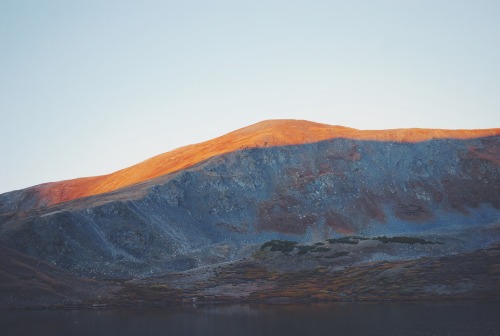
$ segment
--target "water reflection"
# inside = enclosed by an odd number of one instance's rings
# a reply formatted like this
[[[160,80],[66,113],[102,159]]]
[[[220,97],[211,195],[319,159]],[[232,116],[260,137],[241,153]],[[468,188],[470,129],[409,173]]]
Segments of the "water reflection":
[[[500,321],[497,316],[500,307],[500,303],[469,302],[465,303],[347,303],[273,306],[263,305],[202,306],[177,309],[152,309],[49,311],[0,311],[0,335],[7,335],[129,335],[242,335],[384,335],[500,335]]]

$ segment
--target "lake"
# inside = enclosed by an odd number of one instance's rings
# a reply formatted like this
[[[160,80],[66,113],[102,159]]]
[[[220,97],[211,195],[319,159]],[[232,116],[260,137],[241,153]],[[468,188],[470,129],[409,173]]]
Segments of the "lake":
[[[382,335],[386,336],[419,335],[500,335],[500,302],[452,302],[448,303],[347,303],[284,305],[233,305],[186,307],[174,309],[123,309],[0,311],[0,334],[5,336],[20,335],[56,336],[61,335],[104,335],[108,336],[117,335],[215,335],[219,336],[228,335],[247,336],[264,335]]]

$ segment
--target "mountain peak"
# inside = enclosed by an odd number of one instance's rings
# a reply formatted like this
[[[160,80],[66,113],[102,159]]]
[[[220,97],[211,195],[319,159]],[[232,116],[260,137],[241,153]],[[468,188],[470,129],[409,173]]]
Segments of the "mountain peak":
[[[283,119],[273,119],[259,122],[208,141],[179,148],[154,157],[135,165],[107,175],[97,176],[44,184],[33,187],[37,196],[39,205],[51,205],[79,198],[108,192],[164,175],[185,169],[210,158],[220,155],[248,148],[266,147],[307,144],[337,138],[346,138],[360,140],[406,142],[417,142],[443,138],[453,138],[460,139],[486,137],[500,134],[500,129],[470,130],[409,129],[379,130],[361,130],[340,126],[335,126],[303,120]]]

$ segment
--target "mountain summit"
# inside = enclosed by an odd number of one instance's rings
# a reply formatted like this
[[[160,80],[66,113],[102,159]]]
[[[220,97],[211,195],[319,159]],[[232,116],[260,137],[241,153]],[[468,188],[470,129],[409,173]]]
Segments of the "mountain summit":
[[[334,126],[301,120],[288,120],[266,120],[235,131],[214,139],[204,142],[179,148],[154,157],[135,165],[110,174],[99,176],[82,178],[38,185],[30,189],[33,198],[32,203],[42,206],[48,206],[84,197],[110,192],[128,186],[185,169],[211,158],[240,150],[252,148],[307,144],[321,141],[341,138],[356,140],[408,143],[413,143],[427,141],[435,139],[469,139],[500,135],[500,129],[468,130],[416,129],[372,130],[360,130],[339,126]]]

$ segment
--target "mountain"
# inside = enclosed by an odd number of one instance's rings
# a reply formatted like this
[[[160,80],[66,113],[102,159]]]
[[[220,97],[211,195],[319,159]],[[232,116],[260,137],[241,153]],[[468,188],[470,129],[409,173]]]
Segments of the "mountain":
[[[357,140],[412,143],[444,138],[465,139],[499,135],[500,129],[471,130],[402,129],[375,131],[362,131],[350,128],[297,120],[268,120],[241,129],[209,141],[184,147],[159,155],[133,166],[107,175],[83,178],[39,185],[22,192],[22,196],[14,196],[16,202],[10,206],[24,205],[24,208],[46,206],[68,201],[79,198],[110,192],[128,186],[188,168],[208,159],[240,150],[252,148],[307,144],[327,140],[343,138]],[[8,210],[15,211],[16,207]]]
[[[476,260],[486,255],[475,252],[500,242],[500,129],[474,130],[445,130],[409,129],[366,131],[296,120],[272,120],[255,124],[206,142],[177,149],[108,175],[45,184],[0,195],[0,245],[26,258],[39,260],[81,279],[91,278],[95,281],[114,281],[118,279],[158,279],[144,282],[172,286],[172,276],[179,277],[192,284],[207,276],[213,286],[225,284],[223,280],[213,280],[215,266],[230,262],[232,267],[264,269],[268,272],[291,272],[298,269],[308,272],[319,267],[333,272],[369,262],[378,262],[376,269],[387,267],[387,261],[418,260],[425,257],[440,258],[455,254],[464,260]],[[128,283],[117,297],[119,302],[142,292]],[[494,274],[481,277],[481,286],[495,284]],[[345,235],[358,237],[355,242],[331,241]],[[496,251],[493,247],[486,260],[496,266]],[[394,240],[374,239],[383,236],[399,236]],[[284,249],[280,242],[296,242]],[[262,244],[275,240],[267,248],[261,249]]]

